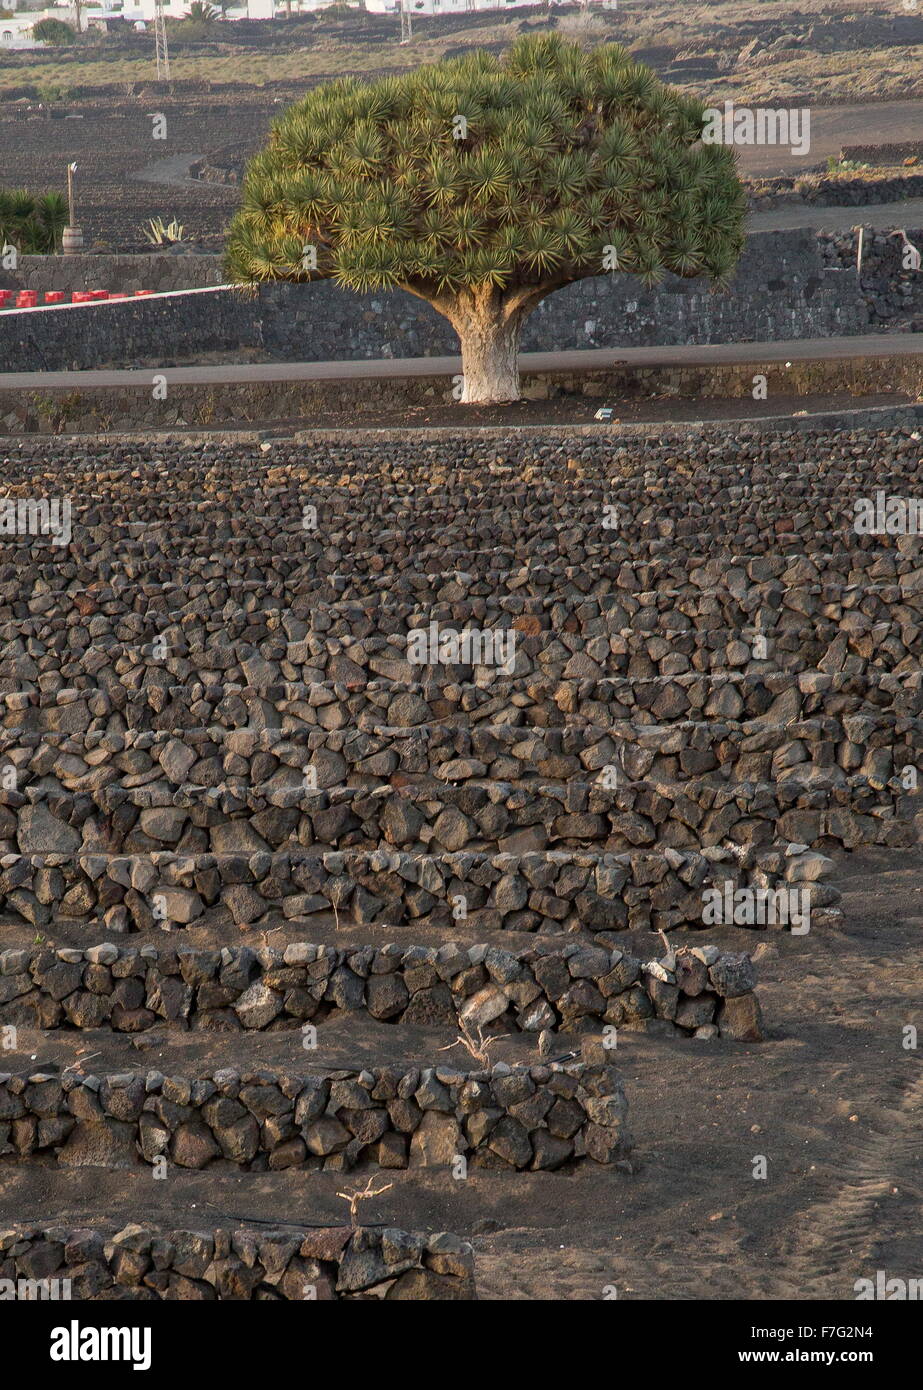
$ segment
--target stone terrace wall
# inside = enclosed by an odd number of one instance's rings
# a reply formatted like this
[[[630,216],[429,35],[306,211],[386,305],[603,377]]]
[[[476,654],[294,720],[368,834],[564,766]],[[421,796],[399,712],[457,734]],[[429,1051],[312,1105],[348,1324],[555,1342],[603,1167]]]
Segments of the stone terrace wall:
[[[448,1232],[429,1235],[383,1227],[318,1227],[310,1230],[262,1226],[191,1230],[132,1225],[116,1231],[110,1227],[20,1226],[0,1231],[0,1281],[58,1280],[51,1297],[80,1300],[143,1299],[248,1301],[252,1299],[303,1300],[367,1299],[420,1300],[475,1299],[473,1248]]]
[[[544,779],[580,783],[598,779],[600,769],[613,765],[630,781],[652,780],[672,785],[707,777],[718,790],[722,782],[773,781],[786,768],[794,786],[823,779],[822,768],[837,768],[886,781],[923,750],[923,720],[882,711],[774,722],[766,718],[752,724],[692,719],[669,728],[626,720],[605,727],[573,720],[568,727],[525,728],[501,723],[465,727],[423,724],[408,728],[341,729],[305,728],[298,740],[276,728],[127,730],[104,740],[108,766],[118,772],[154,773],[158,788],[148,790],[146,805],[168,804],[184,784],[247,799],[258,792],[276,805],[298,804],[310,766],[320,791],[341,787],[366,791],[387,786],[398,773],[403,785],[445,791],[445,783],[522,782],[540,788]],[[103,789],[89,786],[92,779],[108,785],[117,777],[92,772],[64,733],[0,729],[0,765],[16,767],[16,789],[33,801]],[[12,787],[0,787],[0,805],[17,805]],[[3,852],[17,850],[10,833],[1,837]],[[0,824],[10,832],[10,818],[0,815]]]
[[[898,143],[870,144],[872,145],[857,144],[843,146],[840,151],[840,159],[846,161],[867,162],[874,167],[900,164],[909,159],[923,159],[923,140]]]
[[[767,210],[791,205],[848,206],[860,206],[915,199],[923,195],[923,171],[902,170],[887,176],[857,173],[854,177],[814,175],[773,178],[750,182],[751,206],[758,210]],[[895,210],[895,219],[900,221],[900,210]]]
[[[459,1157],[503,1181],[529,1170],[536,1203],[552,1206],[566,1174],[617,1180],[632,1143],[609,1029],[638,1029],[665,1040],[655,1067],[691,1061],[684,1038],[714,1039],[726,1062],[763,1035],[750,960],[687,935],[646,961],[650,927],[747,927],[773,899],[803,936],[805,893],[813,909],[836,903],[828,856],[799,836],[859,843],[894,834],[913,810],[893,784],[896,758],[913,757],[923,712],[919,652],[922,591],[918,536],[856,533],[851,503],[880,485],[913,494],[923,476],[918,434],[908,426],[871,434],[841,427],[797,433],[668,429],[623,441],[612,434],[339,432],[310,442],[28,441],[3,459],[5,493],[19,500],[70,491],[74,528],[58,548],[25,525],[4,540],[0,570],[0,745],[18,776],[1,776],[0,905],[13,915],[0,965],[0,1008],[30,1051],[0,1076],[0,1163],[13,1188],[72,1166],[133,1170],[140,1187],[169,1160],[177,1193],[193,1185],[226,1209],[275,1184],[269,1170],[294,1168],[284,1185],[303,1202],[355,1166],[399,1170],[402,1195],[427,1204]],[[449,624],[513,624],[523,646],[512,663],[456,653],[412,657],[407,642],[435,614]],[[171,1252],[138,1233],[119,1247],[118,1285],[154,1295],[197,1291],[171,1282]],[[381,1291],[394,1267],[383,1240],[354,1276],[330,1271],[332,1289]],[[415,1246],[410,1297],[429,1297],[433,1247]],[[627,778],[608,805],[593,781],[614,754]],[[85,1225],[114,1179],[83,1175]],[[438,1066],[465,1027],[474,1067]],[[519,1029],[492,1066],[487,1045]],[[32,1027],[56,1030],[33,1056]],[[302,755],[317,774],[316,790],[304,787]],[[516,744],[491,730],[504,722],[520,732]],[[540,1062],[522,1066],[536,1030]],[[742,781],[720,786],[722,762]]]
[[[501,853],[578,848],[623,853],[635,847],[666,843],[678,848],[709,847],[745,838],[755,843],[771,843],[775,832],[806,843],[909,845],[914,841],[899,773],[921,755],[920,721],[911,721],[902,743],[875,750],[884,775],[845,775],[839,767],[826,771],[806,766],[786,783],[761,778],[730,787],[713,778],[682,778],[677,782],[644,778],[608,787],[600,777],[524,785],[486,777],[467,780],[466,786],[410,785],[400,789],[339,787],[311,792],[301,784],[247,787],[235,782],[207,789],[188,782],[179,787],[121,789],[115,785],[69,795],[43,780],[22,778],[17,792],[2,791],[0,826],[6,853],[29,852],[57,842],[91,854],[102,846],[115,855],[179,845],[217,854],[237,837],[242,845],[255,832],[272,851],[296,851],[300,848],[374,849],[379,844],[430,853],[463,849]],[[337,754],[307,766],[337,766]]]
[[[250,926],[272,913],[300,922],[319,912],[327,919],[335,908],[345,922],[368,926],[405,922],[451,931],[454,901],[463,896],[470,925],[485,931],[613,931],[651,926],[701,926],[704,890],[810,882],[812,907],[830,906],[840,898],[837,890],[817,881],[834,867],[829,857],[802,849],[789,853],[782,844],[757,842],[738,847],[712,846],[704,853],[666,848],[661,852],[595,853],[590,849],[516,854],[460,852],[425,855],[394,850],[269,853],[245,822],[234,830],[238,852],[186,855],[164,851],[117,857],[103,852],[75,856],[73,850],[4,857],[0,883],[0,910],[40,928],[60,917],[87,920],[88,929],[101,917],[106,931],[159,930],[165,920],[179,928],[198,918],[205,908],[222,907],[221,917],[239,926]],[[39,823],[41,832],[62,836],[46,811]]]
[[[828,848],[908,843],[914,803],[900,777],[920,762],[920,569],[915,536],[856,535],[852,501],[873,494],[884,471],[915,493],[922,475],[918,439],[908,430],[866,438],[816,430],[801,437],[711,435],[714,455],[702,471],[685,468],[686,443],[612,440],[355,443],[336,436],[307,459],[290,444],[254,475],[252,450],[208,444],[186,459],[172,441],[107,456],[105,486],[92,492],[87,445],[66,446],[76,503],[71,542],[60,550],[21,536],[8,543],[0,628],[4,750],[22,782],[3,788],[0,891],[9,910],[43,928],[56,912],[118,932],[153,928],[158,895],[180,926],[209,913],[238,925],[325,922],[335,910],[361,926],[411,920],[450,927],[452,896],[463,894],[477,928],[538,932],[699,924],[705,886],[812,882],[813,906],[830,906]],[[510,628],[519,640],[508,671],[459,655],[425,667],[411,661],[407,639],[433,621]],[[7,463],[11,488],[28,496],[46,489],[46,445]],[[176,518],[175,495],[207,474],[212,501]],[[564,737],[494,731],[523,724],[572,726]],[[608,497],[617,497],[622,522],[611,534],[602,525]],[[305,495],[317,501],[316,535],[301,528]],[[700,549],[704,516],[715,519],[715,543]],[[608,787],[599,776],[611,760],[618,778]],[[100,571],[117,554],[126,572]]]
[[[903,263],[905,252],[903,237],[890,232],[866,230],[864,238],[861,283],[861,300],[868,318],[869,332],[879,332],[891,325],[904,324],[918,332],[923,328],[923,273],[906,269]],[[857,233],[852,230],[831,235],[822,242],[822,253],[827,267],[837,266],[854,280],[857,257]],[[905,232],[912,245],[923,255],[923,230],[909,227]]]
[[[131,293],[143,289],[162,293],[225,283],[221,256],[194,254],[153,254],[147,255],[93,255],[47,256],[29,255],[21,257],[16,271],[0,269],[0,289],[33,289],[39,291],[105,289],[115,293]]]
[[[277,1031],[360,1011],[383,1023],[465,1025],[470,1029],[583,1032],[607,1023],[639,1031],[703,1037],[759,1038],[761,1018],[750,957],[706,945],[680,948],[668,960],[647,962],[619,950],[572,942],[539,941],[534,949],[511,951],[485,945],[331,947],[295,941],[282,948],[131,947],[110,943],[85,948],[29,948],[0,950],[0,1023],[47,1028],[98,1029],[135,1033],[165,1022],[181,1028],[212,1031]]]
[[[60,313],[0,314],[0,371],[21,371],[122,366],[138,361],[163,365],[213,352],[260,349],[269,359],[303,361],[444,355],[457,352],[457,340],[450,325],[425,304],[401,292],[353,296],[327,282],[310,285],[272,285],[254,292],[192,297],[187,300],[88,306]],[[547,298],[527,321],[522,340],[523,351],[559,351],[582,348],[681,343],[733,342],[822,337],[862,333],[868,320],[852,278],[824,267],[817,236],[808,229],[752,235],[729,292],[715,295],[705,282],[668,277],[657,290],[645,290],[635,278],[616,275],[583,280]]]
[[[18,1076],[0,1072],[0,1157],[52,1154],[62,1166],[134,1166],[163,1158],[180,1168],[201,1170],[215,1164],[257,1171],[291,1168],[344,1172],[361,1163],[398,1169],[449,1165],[461,1156],[474,1168],[551,1170],[587,1158],[606,1165],[628,1156],[627,1105],[618,1072],[611,1065],[552,1062],[530,1066],[496,1063],[491,1069],[462,1072],[452,1067],[371,1066],[361,1070],[267,1078],[263,1071],[241,1073],[229,1066],[202,1077],[123,1072],[101,1078],[90,1073],[33,1071]]]

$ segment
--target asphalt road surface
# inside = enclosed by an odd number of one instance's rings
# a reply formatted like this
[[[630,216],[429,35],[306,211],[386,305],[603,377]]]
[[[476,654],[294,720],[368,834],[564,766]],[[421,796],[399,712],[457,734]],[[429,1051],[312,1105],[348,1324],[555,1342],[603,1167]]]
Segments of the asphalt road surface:
[[[820,231],[844,231],[860,225],[876,228],[894,228],[917,229],[923,226],[923,198],[860,206],[825,207],[813,205],[793,205],[775,210],[748,214],[747,230],[751,232],[786,230],[808,227]]]
[[[549,353],[522,353],[519,360],[522,371],[595,370],[617,365],[637,366],[706,365],[763,362],[845,359],[860,357],[911,356],[923,354],[923,334],[876,335],[754,343],[578,350]],[[435,356],[407,359],[380,359],[326,362],[198,365],[156,369],[158,374],[177,384],[213,384],[227,382],[261,382],[452,375],[461,371],[461,357]],[[45,387],[52,388],[127,387],[149,384],[154,369],[129,369],[0,374],[0,390]]]

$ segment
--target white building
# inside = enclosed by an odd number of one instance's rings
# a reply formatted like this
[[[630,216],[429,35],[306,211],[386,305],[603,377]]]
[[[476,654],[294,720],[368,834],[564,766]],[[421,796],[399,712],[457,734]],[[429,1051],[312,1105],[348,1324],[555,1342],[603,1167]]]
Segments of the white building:
[[[36,49],[43,49],[45,45],[12,28],[11,21],[7,20],[0,20],[0,49],[14,51]]]
[[[77,14],[72,5],[62,4],[26,9],[21,7],[8,19],[0,20],[0,43],[7,47],[20,46],[35,24],[46,18],[55,18],[76,28]],[[105,20],[123,19],[130,23],[151,23],[155,15],[155,0],[103,0],[102,4],[92,8],[82,7],[81,26],[84,30],[102,25]],[[284,14],[284,6],[276,0],[239,0],[235,7],[226,12],[225,19],[260,19],[273,18],[275,12]],[[185,17],[189,12],[190,0],[162,0],[165,17],[177,19]],[[295,2],[293,9],[299,8]]]
[[[6,48],[17,47],[41,48],[48,46],[31,39],[33,26],[45,19],[55,19],[77,28],[77,12],[71,5],[48,5],[43,8],[19,9],[9,18],[0,20],[0,45]],[[83,8],[81,16],[81,26],[84,30],[101,20],[105,16],[113,18],[122,13],[107,6],[90,10]]]
[[[0,21],[0,48],[12,49],[45,47],[32,39],[32,27],[43,18],[55,18],[76,27],[77,13],[71,5],[57,5],[39,9],[19,9],[11,18]],[[104,0],[100,8],[82,9],[82,27],[99,27],[107,19],[121,18],[138,26],[151,24],[155,16],[155,0]],[[493,11],[535,5],[539,0],[403,0],[412,15],[438,15],[477,11]],[[224,21],[267,19],[286,15],[289,9],[284,0],[240,0],[224,14]],[[353,7],[377,14],[399,14],[401,0],[349,0]],[[291,0],[291,13],[323,11],[336,0]],[[163,12],[167,18],[180,19],[188,13],[190,0],[163,0]],[[618,0],[589,0],[593,4],[615,9]],[[564,3],[568,0],[551,0],[551,4]]]
[[[535,6],[540,0],[405,0],[405,6],[412,14],[425,15],[439,15],[479,11],[493,11],[526,6]],[[356,1],[354,8],[365,8],[369,13],[386,14],[398,14],[400,10],[400,0],[364,0],[363,5]],[[292,11],[316,11],[326,8],[336,0],[293,0]],[[284,12],[284,5],[276,3],[276,13]],[[607,0],[612,8],[616,0]]]
[[[275,13],[284,13],[284,6],[274,0],[241,0],[225,12],[224,21],[233,21],[240,19],[272,19]],[[131,20],[141,20],[149,24],[155,17],[155,0],[120,0],[108,0],[106,11],[110,16],[121,15]],[[163,0],[162,6],[165,17],[176,19],[183,18],[189,13],[190,0]],[[293,10],[297,9],[297,5],[293,3]]]
[[[67,23],[64,11],[43,10],[39,11],[20,11],[7,18],[0,21],[0,47],[6,50],[16,49],[43,48],[47,46],[32,39],[32,28],[40,19],[48,17],[64,18]]]
[[[405,8],[413,14],[430,15],[450,14],[462,12],[504,9],[536,4],[536,0],[406,0]],[[366,9],[373,13],[399,13],[401,7],[397,0],[367,0]]]

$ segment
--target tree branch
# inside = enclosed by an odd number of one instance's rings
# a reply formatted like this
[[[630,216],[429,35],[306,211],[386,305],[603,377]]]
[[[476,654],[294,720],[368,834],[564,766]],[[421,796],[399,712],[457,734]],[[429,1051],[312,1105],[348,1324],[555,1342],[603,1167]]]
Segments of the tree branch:
[[[503,301],[504,316],[507,320],[518,312],[524,317],[529,313],[548,295],[567,285],[586,278],[593,278],[606,274],[595,269],[571,269],[551,277],[540,285],[522,285],[507,293]]]

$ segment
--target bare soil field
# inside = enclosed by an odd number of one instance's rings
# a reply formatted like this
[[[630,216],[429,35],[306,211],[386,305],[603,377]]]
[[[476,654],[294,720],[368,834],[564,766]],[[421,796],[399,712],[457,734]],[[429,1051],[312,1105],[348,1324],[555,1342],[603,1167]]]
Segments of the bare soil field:
[[[623,0],[616,9],[581,12],[577,6],[562,6],[552,14],[543,6],[511,12],[415,17],[411,42],[400,46],[398,18],[356,12],[344,15],[320,14],[241,26],[214,24],[206,35],[191,40],[181,25],[172,27],[171,74],[173,81],[255,85],[334,76],[346,72],[375,74],[398,71],[473,47],[503,47],[522,28],[539,23],[586,42],[617,41],[633,49],[670,81],[695,91],[740,99],[740,93],[787,102],[804,93],[816,104],[904,99],[922,94],[918,56],[923,20],[915,6],[895,0],[867,0],[859,7],[836,0],[767,0],[750,4],[735,0],[684,8],[681,17],[667,0]],[[66,52],[3,54],[0,58],[0,91],[17,94],[17,88],[37,83],[73,92],[151,83],[153,60],[151,35],[94,41],[89,35],[81,46]]]
[[[632,400],[624,399],[587,398],[577,395],[563,395],[556,400],[524,401],[504,406],[409,406],[363,419],[363,428],[421,428],[466,425],[473,428],[491,426],[598,425],[600,430],[616,429],[621,425],[698,420],[733,420],[748,421],[765,417],[816,414],[847,409],[895,406],[914,403],[911,396],[896,392],[888,395],[852,396],[845,394],[774,396],[771,400],[753,401],[750,397],[703,399],[694,402],[664,397]],[[356,425],[356,413],[345,404],[343,409],[285,420],[239,422],[243,428],[270,427],[274,430],[348,427]],[[594,418],[602,406],[613,410],[613,419],[597,422]]]
[[[479,1296],[499,1300],[597,1300],[608,1297],[631,1300],[854,1299],[854,1282],[881,1269],[906,1276],[923,1268],[923,1078],[919,1052],[902,1046],[904,1025],[918,1022],[923,978],[923,850],[905,853],[869,851],[842,858],[836,880],[844,892],[840,925],[825,923],[799,939],[778,931],[754,933],[754,951],[769,1037],[762,1043],[678,1041],[620,1030],[618,1051],[637,1145],[630,1161],[608,1170],[589,1164],[572,1173],[506,1175],[473,1170],[465,1181],[427,1169],[388,1172],[389,1191],[363,1207],[364,1220],[458,1232],[475,1243]],[[167,1179],[155,1182],[143,1167],[67,1168],[0,1165],[0,1220],[74,1222],[104,1209],[114,1221],[218,1224],[231,1220],[312,1225],[343,1220],[342,1176],[324,1173],[171,1170]],[[282,1067],[294,1071],[356,1063],[369,1055],[399,1062],[452,1042],[451,1033],[357,1022],[321,1024],[317,1053],[301,1052],[298,1032],[263,1035],[144,1034],[137,1042],[103,1033],[34,1036],[35,1065],[83,1063],[83,1069],[184,1071],[184,1064]],[[524,1050],[522,1038],[500,1042],[496,1056],[516,1060]],[[741,931],[712,934],[718,944],[741,949]],[[766,1181],[751,1176],[758,1154],[769,1162]],[[457,1065],[466,1055],[457,1048],[443,1055]]]

